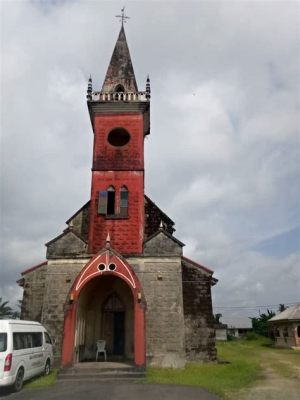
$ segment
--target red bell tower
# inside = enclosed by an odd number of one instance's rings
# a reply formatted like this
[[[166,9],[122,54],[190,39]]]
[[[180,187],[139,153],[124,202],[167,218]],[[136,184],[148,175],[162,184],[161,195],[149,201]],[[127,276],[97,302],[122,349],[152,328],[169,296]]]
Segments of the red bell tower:
[[[146,91],[142,92],[138,90],[123,25],[123,23],[116,43],[101,91],[97,92],[92,90],[92,81],[90,77],[87,94],[87,102],[94,134],[93,158],[88,242],[89,251],[92,255],[105,246],[107,235],[109,233],[112,247],[120,253],[125,255],[142,253],[144,236],[144,137],[150,133],[150,82],[147,78]]]

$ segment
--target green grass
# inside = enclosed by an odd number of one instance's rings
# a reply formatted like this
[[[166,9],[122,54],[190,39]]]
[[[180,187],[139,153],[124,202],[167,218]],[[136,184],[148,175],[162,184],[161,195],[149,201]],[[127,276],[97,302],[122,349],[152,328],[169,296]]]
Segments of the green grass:
[[[32,379],[25,383],[24,386],[27,388],[43,388],[54,384],[55,383],[58,371],[58,369],[57,368],[53,368],[48,376],[41,376],[37,378]]]
[[[258,340],[244,341],[235,341],[222,343],[218,343],[217,347],[219,360],[229,362],[228,364],[187,364],[185,368],[181,370],[171,369],[149,368],[147,371],[146,383],[179,384],[200,386],[225,398],[227,392],[237,390],[247,386],[254,382],[259,376],[261,372],[260,359],[259,354],[269,349],[266,346],[270,343],[263,338],[256,339]]]

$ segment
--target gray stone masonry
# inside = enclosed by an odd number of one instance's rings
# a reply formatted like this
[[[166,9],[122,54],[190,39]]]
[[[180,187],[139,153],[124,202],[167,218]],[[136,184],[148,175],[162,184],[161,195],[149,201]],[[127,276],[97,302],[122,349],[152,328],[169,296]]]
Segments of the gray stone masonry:
[[[47,259],[50,259],[66,257],[73,258],[73,257],[85,255],[87,251],[87,243],[85,242],[74,233],[71,231],[67,231],[61,235],[46,244],[47,248]]]
[[[157,233],[149,237],[144,246],[144,256],[157,256],[159,257],[164,256],[182,256],[182,250],[183,244],[166,232],[164,231],[158,231]]]
[[[61,348],[63,336],[64,314],[64,309],[69,291],[75,279],[83,267],[88,261],[88,259],[74,260],[66,260],[62,259],[58,260],[48,261],[47,271],[45,277],[45,286],[43,306],[43,314],[41,320],[42,324],[46,327],[50,334],[55,340],[54,352],[56,359],[60,359],[61,353]]]
[[[21,312],[21,318],[26,320],[41,321],[42,314],[43,310],[43,306],[45,285],[45,280],[47,265],[43,265],[37,268],[27,274],[23,277],[24,280],[23,297]]]
[[[182,368],[185,364],[185,349],[184,328],[183,307],[181,273],[181,257],[159,257],[151,258],[146,257],[144,258],[128,259],[128,261],[133,267],[142,285],[144,295],[146,303],[146,355],[148,365],[167,367]]]
[[[185,325],[185,347],[187,360],[192,361],[200,361],[207,362],[216,360],[215,336],[211,296],[211,275],[183,260],[182,267],[183,301]]]

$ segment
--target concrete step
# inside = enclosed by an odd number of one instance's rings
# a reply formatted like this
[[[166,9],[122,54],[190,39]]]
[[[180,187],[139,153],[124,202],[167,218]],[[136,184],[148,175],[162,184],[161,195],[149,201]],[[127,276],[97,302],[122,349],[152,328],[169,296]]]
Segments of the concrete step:
[[[131,381],[138,380],[145,377],[145,368],[137,367],[129,364],[119,363],[81,363],[71,367],[60,370],[57,377],[57,382],[68,381],[112,381],[116,380],[121,381]]]

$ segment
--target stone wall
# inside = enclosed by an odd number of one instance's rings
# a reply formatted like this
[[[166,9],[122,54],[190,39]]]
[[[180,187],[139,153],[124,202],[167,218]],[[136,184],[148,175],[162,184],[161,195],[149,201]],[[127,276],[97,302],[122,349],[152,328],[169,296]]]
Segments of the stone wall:
[[[27,273],[23,276],[24,281],[23,288],[23,298],[21,310],[21,319],[27,320],[31,320],[40,322],[42,317],[43,306],[43,302],[45,287],[45,279],[47,267],[46,262],[44,264],[36,268],[32,269],[32,271]]]
[[[63,337],[64,313],[68,294],[71,287],[78,274],[86,263],[88,262],[88,259],[72,260],[60,259],[62,260],[54,260],[48,261],[48,266],[45,281],[45,287],[43,309],[42,324],[46,327],[50,334],[55,340],[55,344],[54,348],[55,358],[59,359],[61,355],[61,349]]]
[[[71,231],[67,231],[61,235],[46,244],[47,248],[47,259],[60,258],[65,257],[72,258],[78,256],[84,256],[87,252],[87,244],[80,238],[70,230]]]
[[[193,265],[183,261],[182,266],[183,308],[184,306],[185,334],[185,347],[187,360],[192,361],[200,361],[207,362],[216,360],[215,334],[214,329],[214,323],[212,310],[211,289],[211,275],[205,272]]]
[[[89,240],[88,239],[88,235],[89,217],[89,211],[90,201],[89,201],[67,221],[68,227],[72,228],[73,232],[83,239],[85,241]]]
[[[137,259],[128,259],[128,261],[135,271],[142,285],[144,298],[146,303],[146,356],[148,365],[179,368],[185,366],[185,352],[184,327],[181,274],[181,257],[146,257]]]
[[[162,256],[182,256],[182,248],[183,244],[166,232],[161,230],[155,234],[150,237],[144,244],[144,256],[153,256],[157,257]]]

